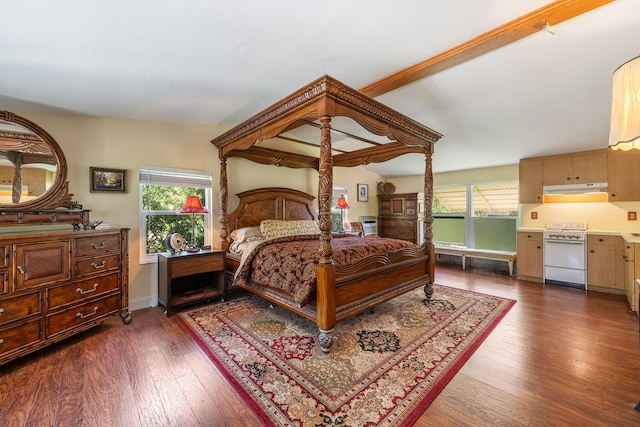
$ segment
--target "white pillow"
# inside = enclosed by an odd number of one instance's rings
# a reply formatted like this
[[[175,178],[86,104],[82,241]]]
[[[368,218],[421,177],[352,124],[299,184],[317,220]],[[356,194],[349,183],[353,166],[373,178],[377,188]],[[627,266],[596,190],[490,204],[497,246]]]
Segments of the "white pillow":
[[[292,220],[288,221],[278,220],[263,220],[260,225],[260,230],[265,238],[274,238],[295,235],[304,235],[321,234],[317,223],[312,220]]]
[[[261,232],[258,226],[253,227],[245,227],[237,229],[232,231],[230,236],[232,240],[236,243],[243,243],[247,241],[251,241],[261,239],[265,239]]]

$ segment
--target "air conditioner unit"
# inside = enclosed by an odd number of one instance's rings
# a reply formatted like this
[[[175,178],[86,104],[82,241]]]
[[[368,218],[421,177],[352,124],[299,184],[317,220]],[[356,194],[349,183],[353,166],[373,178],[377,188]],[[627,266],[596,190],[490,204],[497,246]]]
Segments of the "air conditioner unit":
[[[377,216],[360,216],[359,219],[363,226],[364,232],[364,236],[377,235]]]

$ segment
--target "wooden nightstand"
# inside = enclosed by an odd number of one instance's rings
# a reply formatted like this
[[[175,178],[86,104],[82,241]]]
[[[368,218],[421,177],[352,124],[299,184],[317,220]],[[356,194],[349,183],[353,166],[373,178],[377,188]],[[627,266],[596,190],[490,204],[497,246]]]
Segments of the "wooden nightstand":
[[[167,316],[171,316],[177,309],[190,305],[219,298],[224,300],[226,292],[225,271],[226,267],[225,250],[202,250],[193,253],[185,252],[174,255],[167,253],[158,254],[158,282],[159,286],[158,293],[159,303],[165,306]]]

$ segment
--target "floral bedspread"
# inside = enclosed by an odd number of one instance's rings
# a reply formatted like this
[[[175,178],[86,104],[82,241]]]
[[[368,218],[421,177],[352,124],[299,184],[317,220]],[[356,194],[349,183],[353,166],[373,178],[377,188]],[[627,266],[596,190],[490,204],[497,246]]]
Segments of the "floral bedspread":
[[[257,246],[245,259],[236,278],[236,283],[254,283],[268,286],[288,292],[297,304],[303,306],[308,303],[316,287],[316,267],[319,262],[319,250],[320,242],[317,235],[307,235],[305,236],[290,236],[266,240]],[[392,252],[402,248],[416,248],[417,246],[410,242],[396,239],[347,237],[332,239],[333,255],[333,262],[338,266],[349,265],[371,255]]]

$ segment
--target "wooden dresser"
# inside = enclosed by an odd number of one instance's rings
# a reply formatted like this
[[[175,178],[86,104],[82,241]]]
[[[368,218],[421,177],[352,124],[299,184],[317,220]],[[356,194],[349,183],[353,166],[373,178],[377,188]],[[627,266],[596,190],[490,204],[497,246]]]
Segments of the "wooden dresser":
[[[128,229],[98,229],[94,230],[19,232],[0,234],[0,365],[94,326],[118,314],[126,325],[132,321],[128,308]]]
[[[418,193],[397,193],[399,194],[378,195],[378,236],[406,240],[417,243],[418,239]]]

